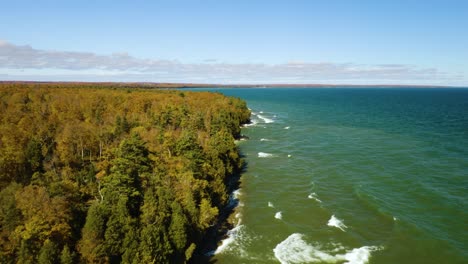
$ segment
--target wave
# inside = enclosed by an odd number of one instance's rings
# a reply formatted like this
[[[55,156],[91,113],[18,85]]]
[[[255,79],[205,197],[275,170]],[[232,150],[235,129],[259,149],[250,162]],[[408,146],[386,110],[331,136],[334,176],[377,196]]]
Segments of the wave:
[[[315,192],[312,193],[307,196],[309,197],[307,198],[312,199],[320,203],[322,203],[322,201],[320,200]]]
[[[341,220],[337,218],[336,218],[333,214],[329,220],[327,225],[330,226],[338,228],[342,230],[344,232],[347,227]]]
[[[273,250],[275,257],[283,264],[303,263],[320,262],[334,263],[339,262],[343,262],[351,264],[363,264],[368,262],[372,252],[381,249],[381,247],[371,246],[365,246],[358,248],[356,248],[346,251],[345,248],[338,244],[333,245],[335,248],[331,250],[325,250],[319,245],[312,245],[303,240],[303,235],[299,233],[294,233],[276,246]],[[344,251],[342,254],[334,254],[335,252],[339,252]]]
[[[272,202],[268,202],[268,207],[274,208],[274,206]]]
[[[283,128],[287,130],[291,128],[289,126],[285,126],[287,127],[285,127]]]
[[[259,114],[259,115],[256,116],[261,119],[262,119],[264,123],[273,123],[274,121],[274,120],[263,116]]]
[[[251,123],[243,124],[242,127],[248,127],[255,126],[259,123],[258,122],[256,119],[251,119],[250,122]]]
[[[217,249],[211,254],[215,254],[215,255],[223,252],[230,248],[230,245],[234,243],[239,236],[240,233],[244,226],[242,225],[238,225],[232,229],[228,231],[226,239],[222,240],[221,245],[217,247]]]
[[[261,158],[265,158],[272,157],[275,155],[268,153],[262,152],[258,152],[258,157]]]
[[[272,141],[270,139],[262,138],[261,137],[260,141]]]
[[[274,217],[277,219],[281,220],[282,218],[282,212],[280,211],[276,213]]]
[[[224,251],[229,248],[231,244],[235,242],[241,235],[241,232],[244,227],[241,223],[242,223],[242,215],[240,211],[238,211],[238,208],[243,206],[243,205],[239,200],[239,196],[241,195],[241,191],[242,190],[238,189],[234,191],[233,191],[229,199],[238,202],[234,205],[238,207],[235,210],[237,211],[234,217],[237,219],[237,224],[236,222],[235,227],[227,232],[227,238],[223,239],[221,243],[221,245],[219,245],[215,251],[209,252],[206,254],[211,255],[212,255],[220,253]]]
[[[239,197],[241,194],[240,189],[236,189],[238,190],[234,190],[229,197],[228,205],[228,208],[233,208],[237,206],[241,206],[239,199]]]

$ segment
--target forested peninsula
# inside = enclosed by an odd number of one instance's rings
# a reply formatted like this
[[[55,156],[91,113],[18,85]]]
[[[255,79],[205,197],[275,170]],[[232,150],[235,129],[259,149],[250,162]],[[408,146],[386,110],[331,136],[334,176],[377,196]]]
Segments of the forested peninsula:
[[[227,206],[229,181],[244,165],[233,139],[240,137],[240,125],[249,122],[250,113],[244,101],[215,93],[114,87],[108,84],[103,88],[96,84],[1,83],[0,91],[0,263],[183,263],[189,261],[200,248],[207,231],[218,222],[220,212]]]

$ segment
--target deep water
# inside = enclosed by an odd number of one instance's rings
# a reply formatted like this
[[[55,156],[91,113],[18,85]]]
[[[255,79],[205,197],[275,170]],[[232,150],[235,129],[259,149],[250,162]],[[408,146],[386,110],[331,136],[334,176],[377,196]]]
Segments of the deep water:
[[[212,257],[217,263],[464,263],[468,262],[468,89],[430,88],[365,88],[252,89],[217,89],[221,93],[245,99],[252,110],[252,124],[242,129],[249,139],[238,143],[249,165],[241,178],[241,187],[236,195],[240,202],[237,211],[238,224]]]

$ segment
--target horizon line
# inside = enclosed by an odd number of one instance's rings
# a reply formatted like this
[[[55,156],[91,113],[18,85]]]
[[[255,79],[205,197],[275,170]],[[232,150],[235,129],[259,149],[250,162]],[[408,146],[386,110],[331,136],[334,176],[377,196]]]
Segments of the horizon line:
[[[129,82],[107,81],[41,81],[19,80],[0,80],[0,84],[11,83],[21,83],[56,84],[115,84],[136,86],[141,85],[147,88],[213,88],[217,87],[224,88],[328,88],[351,87],[360,88],[358,87],[367,88],[401,88],[405,87],[414,88],[468,88],[468,86],[444,85],[416,84],[354,84],[350,83],[346,84],[307,83],[300,84],[296,83],[239,83],[238,84],[232,83],[201,83],[179,82]]]

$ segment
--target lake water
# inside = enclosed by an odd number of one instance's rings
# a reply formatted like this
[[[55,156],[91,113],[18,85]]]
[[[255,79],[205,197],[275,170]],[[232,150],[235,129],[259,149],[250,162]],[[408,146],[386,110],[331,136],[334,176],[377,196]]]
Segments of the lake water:
[[[244,128],[242,133],[250,138],[238,144],[248,163],[246,172],[241,176],[241,188],[234,194],[240,202],[236,214],[238,223],[218,248],[213,258],[219,263],[468,263],[468,89],[393,88],[389,89],[366,88],[252,89],[216,89],[224,94],[244,98],[252,112],[252,124]]]

